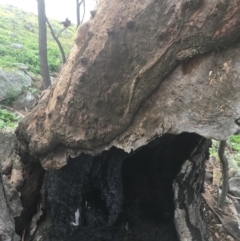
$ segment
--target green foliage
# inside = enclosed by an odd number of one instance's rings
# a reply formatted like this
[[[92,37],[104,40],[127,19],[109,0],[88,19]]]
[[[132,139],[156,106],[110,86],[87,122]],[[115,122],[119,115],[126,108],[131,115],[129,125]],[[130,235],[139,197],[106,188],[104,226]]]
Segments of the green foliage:
[[[0,129],[3,129],[5,127],[14,127],[20,119],[21,118],[16,115],[16,114],[4,109],[1,109],[0,107]]]
[[[39,58],[38,41],[38,23],[37,16],[32,13],[28,13],[14,7],[0,4],[0,68],[9,70],[13,70],[17,69],[19,63],[23,63],[29,67],[29,71],[35,74],[40,74]],[[61,55],[58,47],[55,41],[52,37],[48,28],[48,56],[49,66],[50,72],[54,72],[58,71],[58,67],[61,63]],[[59,39],[67,56],[70,50],[73,45],[74,41],[75,26],[73,25],[66,30],[62,33]],[[55,31],[56,35],[63,27],[58,21],[50,20]],[[24,48],[22,49],[17,49],[10,46],[15,43],[23,44]],[[33,31],[29,30],[28,26],[32,26],[31,27]]]
[[[229,157],[236,161],[237,164],[240,168],[240,135],[232,135],[228,140],[228,142],[232,150],[228,150],[227,154],[228,154]],[[210,155],[215,156],[217,160],[218,158],[218,154],[219,142],[217,141],[213,141],[212,143],[212,147],[210,149]]]
[[[15,100],[16,96],[16,94],[14,90],[12,89],[14,88],[8,88],[7,91],[7,95],[5,101],[7,103],[11,103]]]
[[[213,140],[212,143],[212,145],[210,149],[209,150],[211,156],[213,156],[217,157],[218,155],[218,150],[219,142]]]
[[[240,167],[240,153],[236,153],[238,154],[234,155],[234,159],[239,167]]]
[[[39,93],[39,89],[31,87],[23,87],[22,90],[22,94],[24,94],[28,92],[29,92],[33,95],[35,96],[36,95]]]
[[[234,135],[230,137],[229,142],[229,143],[231,147],[234,151],[238,151],[239,153],[240,149],[240,135]]]

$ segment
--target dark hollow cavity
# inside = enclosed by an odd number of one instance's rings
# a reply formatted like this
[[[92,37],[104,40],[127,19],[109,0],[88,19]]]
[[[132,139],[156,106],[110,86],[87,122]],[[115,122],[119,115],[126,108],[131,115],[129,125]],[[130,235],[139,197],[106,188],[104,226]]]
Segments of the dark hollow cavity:
[[[47,198],[48,210],[51,216],[52,224],[50,230],[50,235],[44,240],[61,241],[154,241],[175,241],[179,240],[174,223],[174,201],[172,184],[184,161],[188,159],[194,151],[202,139],[198,134],[184,133],[178,135],[166,135],[151,142],[147,145],[129,154],[126,153],[116,148],[104,152],[100,155],[96,157],[84,154],[76,158],[69,161],[68,165],[57,171],[46,172],[45,181],[45,186]]]

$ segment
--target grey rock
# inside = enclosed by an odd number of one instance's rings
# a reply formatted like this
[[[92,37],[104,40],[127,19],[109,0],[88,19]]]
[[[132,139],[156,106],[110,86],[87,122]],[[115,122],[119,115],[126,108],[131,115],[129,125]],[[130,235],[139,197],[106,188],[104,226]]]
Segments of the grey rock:
[[[236,197],[240,197],[240,177],[234,177],[230,179],[229,182],[229,193],[230,193]]]
[[[20,163],[19,157],[15,154],[16,146],[16,141],[17,143],[16,137],[14,133],[14,129],[10,129],[6,129],[0,132],[0,152],[1,168],[0,172],[2,176],[1,178],[3,187],[4,189],[4,197],[7,199],[10,210],[13,217],[15,217],[19,216],[22,210],[22,207],[20,199],[17,191],[16,188],[23,179],[21,161]],[[2,175],[3,172],[11,173],[11,176]]]
[[[24,45],[22,44],[16,43],[14,43],[9,46],[12,48],[23,50],[24,49]]]
[[[13,128],[6,128],[0,131],[0,163],[2,167],[6,164],[3,163],[8,160],[6,159],[11,159],[11,157],[14,159],[17,142],[17,141],[14,131],[15,133],[15,129]]]
[[[34,95],[28,91],[28,92],[25,93],[18,96],[17,99],[13,102],[13,106],[15,109],[22,110],[30,109],[35,103],[36,101],[36,99]]]
[[[19,215],[22,209],[21,202],[18,193],[15,188],[11,183],[14,179],[18,181],[16,177],[16,170],[20,171],[19,160],[18,156],[15,153],[17,140],[14,132],[14,128],[8,128],[0,131],[0,167],[1,165],[0,174],[0,233],[0,240],[7,241],[20,241],[21,239],[15,232],[15,226],[13,217],[15,217]],[[9,181],[7,176],[2,175],[2,169],[8,172],[11,172],[11,178]],[[8,170],[11,168],[12,166],[12,170]]]
[[[29,67],[26,65],[22,63],[19,63],[18,65],[18,69],[24,71],[28,70]]]
[[[26,29],[32,32],[34,32],[34,27],[32,23],[31,22],[27,22],[24,26]]]
[[[15,39],[19,37],[18,36],[16,33],[10,33],[9,35],[10,37]]]
[[[6,72],[2,70],[0,70],[0,101],[15,98],[22,93],[22,89],[25,87],[30,87],[32,83],[32,81],[30,77],[23,72],[22,71],[12,72]]]
[[[232,156],[229,155],[227,156],[229,168],[232,169],[230,168],[237,170],[239,170],[239,168],[235,160]]]
[[[1,212],[0,217],[0,240],[7,241],[12,241],[15,234],[15,227],[14,222],[7,204],[3,187],[1,177],[0,180],[0,208]]]
[[[10,158],[8,158],[2,165],[2,173],[6,175],[9,175],[11,173],[13,165],[13,160]]]
[[[230,168],[229,171],[229,179],[231,179],[233,177],[240,177],[240,169],[238,168],[239,169]]]
[[[239,215],[240,213],[240,205],[238,201],[236,199],[233,203],[235,207],[237,212],[238,212]]]
[[[12,240],[17,241],[21,241],[21,237],[15,233],[14,235],[14,239]]]
[[[15,159],[13,160],[13,164],[11,172],[11,176],[10,176],[9,180],[11,184],[17,191],[21,190],[21,189],[24,184],[24,173],[23,166],[20,160],[19,156],[15,155]]]
[[[213,177],[213,174],[209,172],[206,171],[205,176],[205,181],[211,181]]]
[[[7,177],[8,176],[3,175],[3,184],[5,196],[9,207],[12,215],[14,218],[20,216],[21,212],[23,208],[22,207],[21,201],[17,191],[16,190],[10,182]]]

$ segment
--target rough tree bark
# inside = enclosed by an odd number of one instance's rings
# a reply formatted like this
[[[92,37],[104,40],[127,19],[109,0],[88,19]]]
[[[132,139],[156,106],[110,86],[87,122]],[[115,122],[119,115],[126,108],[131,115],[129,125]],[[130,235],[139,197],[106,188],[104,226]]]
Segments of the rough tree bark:
[[[19,128],[18,135],[27,151],[32,155],[42,156],[42,163],[45,167],[54,165],[50,153],[58,152],[60,146],[62,165],[58,159],[59,167],[65,165],[69,155],[78,156],[82,151],[94,154],[99,153],[112,146],[116,146],[128,152],[148,143],[152,138],[168,133],[179,133],[183,131],[196,132],[204,136],[219,139],[226,139],[239,128],[235,121],[239,116],[240,109],[239,104],[238,57],[239,46],[236,44],[240,34],[240,28],[238,15],[239,11],[238,1],[182,1],[170,1],[129,1],[101,1],[95,17],[78,29],[76,43],[71,52],[67,63],[54,88],[49,89],[36,108],[22,122]]]
[[[38,6],[38,18],[39,36],[38,35],[39,43],[39,50],[40,64],[40,68],[42,80],[42,83],[43,89],[47,89],[51,84],[48,65],[47,50],[47,41],[46,22],[45,5],[45,1],[43,0],[37,0]]]
[[[135,240],[210,240],[202,214],[200,193],[203,187],[204,163],[207,157],[209,142],[206,138],[225,140],[239,129],[240,107],[240,83],[238,79],[240,68],[240,46],[238,42],[240,38],[240,0],[180,1],[169,0],[155,1],[101,0],[94,18],[79,28],[76,37],[76,43],[55,85],[47,90],[35,108],[21,122],[16,132],[18,140],[18,150],[25,165],[40,162],[46,171],[44,179],[45,201],[44,218],[33,240]],[[199,134],[185,134],[181,132],[194,132]],[[174,182],[174,197],[171,189]],[[173,201],[175,196],[175,208]]]

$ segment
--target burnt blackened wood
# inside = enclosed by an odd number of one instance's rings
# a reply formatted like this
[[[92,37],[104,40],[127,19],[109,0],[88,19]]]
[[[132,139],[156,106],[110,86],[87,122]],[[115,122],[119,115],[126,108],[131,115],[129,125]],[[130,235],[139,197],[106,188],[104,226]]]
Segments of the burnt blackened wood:
[[[188,178],[191,184],[185,183],[184,187],[190,187],[195,188],[194,180],[198,188],[196,192],[202,188],[202,179],[197,177],[197,173],[202,172],[206,155],[206,149],[201,149],[201,141],[205,143],[204,139],[196,134],[183,133],[179,136],[167,135],[156,139],[147,145],[130,154],[116,148],[107,151],[96,157],[84,154],[70,160],[68,164],[59,170],[46,172],[45,185],[47,197],[48,209],[45,214],[45,218],[40,225],[40,231],[44,225],[44,221],[49,230],[44,233],[37,233],[32,240],[37,240],[45,235],[41,240],[75,241],[79,240],[86,241],[104,240],[109,241],[135,241],[139,240],[150,241],[156,240],[163,241],[175,241],[180,240],[174,224],[174,196],[172,184],[183,163],[187,160],[198,161],[192,171],[191,177],[195,175],[196,179]],[[193,202],[197,202],[193,193],[190,188],[190,194],[193,198]],[[182,202],[182,196],[178,196],[178,202]],[[180,173],[177,178],[184,176]],[[182,228],[177,225],[177,229]],[[191,238],[195,237],[194,233]],[[46,232],[50,234],[46,236]]]
[[[201,193],[204,189],[205,167],[205,162],[209,156],[208,148],[209,149],[211,142],[210,140],[202,139],[198,146],[187,161],[183,165],[180,172],[175,180],[174,184],[175,208],[175,223],[178,234],[181,241],[187,240],[200,241],[212,241],[208,233],[207,225],[204,219],[203,213],[203,209]]]

